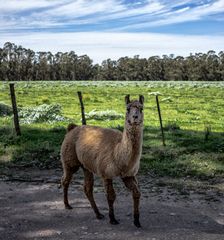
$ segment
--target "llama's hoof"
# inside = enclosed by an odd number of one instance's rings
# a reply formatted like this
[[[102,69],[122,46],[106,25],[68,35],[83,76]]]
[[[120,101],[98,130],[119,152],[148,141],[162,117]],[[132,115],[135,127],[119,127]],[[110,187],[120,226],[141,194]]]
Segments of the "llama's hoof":
[[[141,224],[140,224],[139,220],[134,220],[134,224],[137,228],[141,228]]]
[[[118,225],[119,223],[120,222],[115,219],[111,219],[113,220],[110,220],[110,224],[114,225]]]
[[[66,209],[73,209],[70,205],[66,205],[65,208]]]
[[[104,215],[103,214],[99,214],[95,217],[98,219],[104,219]]]

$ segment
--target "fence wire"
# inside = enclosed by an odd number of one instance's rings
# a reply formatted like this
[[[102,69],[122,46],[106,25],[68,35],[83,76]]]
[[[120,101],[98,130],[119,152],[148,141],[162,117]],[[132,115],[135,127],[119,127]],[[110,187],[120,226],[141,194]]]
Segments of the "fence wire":
[[[167,125],[176,123],[177,124],[191,127],[192,125],[201,127],[202,126],[215,126],[220,129],[224,127],[224,116],[220,116],[219,119],[212,119],[214,112],[218,112],[224,109],[224,96],[206,96],[203,94],[192,95],[188,94],[182,95],[173,93],[169,94],[165,94],[159,95],[160,105],[162,116],[163,125]],[[77,95],[77,92],[65,91],[62,92],[58,89],[47,90],[43,89],[36,89],[29,88],[25,89],[15,88],[17,100],[18,109],[29,106],[34,106],[42,104],[51,104],[56,103],[61,105],[63,115],[72,119],[81,118],[79,102]],[[85,109],[89,112],[92,110],[103,111],[109,109],[117,110],[118,108],[116,100],[122,99],[127,93],[119,91],[113,91],[111,96],[111,92],[97,92],[84,90],[83,94],[83,98]],[[159,126],[158,113],[155,98],[156,93],[148,92],[146,90],[141,94],[145,94],[145,114],[146,122],[149,126],[151,124]],[[0,93],[0,101],[11,103],[9,90],[5,88]],[[195,120],[197,111],[204,111],[205,119],[201,119]],[[179,120],[177,115],[192,116],[189,120]],[[69,112],[66,109],[69,105],[71,109],[75,106],[76,112]],[[28,100],[24,100],[28,95],[33,97]],[[196,103],[192,105],[191,99],[195,100]],[[215,107],[216,101],[219,101],[219,105]],[[187,100],[183,102],[179,102],[180,99]],[[124,114],[126,108],[124,108],[122,113]],[[42,111],[36,110],[38,114]],[[7,99],[3,98],[7,95]],[[206,105],[209,101],[210,105]],[[175,117],[174,116],[174,111],[176,112]],[[42,98],[46,96],[46,99]],[[103,98],[100,101],[99,98]],[[196,105],[200,104],[200,106]]]

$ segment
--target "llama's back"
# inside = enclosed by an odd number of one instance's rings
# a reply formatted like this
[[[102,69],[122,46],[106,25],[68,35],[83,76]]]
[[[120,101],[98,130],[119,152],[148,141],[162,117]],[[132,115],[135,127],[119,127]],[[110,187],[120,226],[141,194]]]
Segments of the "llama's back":
[[[79,160],[83,165],[87,169],[101,176],[108,177],[113,177],[117,172],[114,160],[115,160],[115,149],[118,143],[120,143],[122,138],[122,134],[120,131],[111,129],[97,127],[87,126],[83,126],[79,132],[79,136],[76,142],[76,152]]]
[[[121,142],[122,137],[122,133],[120,131],[111,129],[103,128],[92,126],[79,126],[71,130],[67,133],[64,141],[62,146],[65,145],[63,149],[69,149],[74,156],[71,160],[73,161],[72,166],[75,164],[81,164],[90,171],[95,173],[101,176],[108,177],[112,177],[120,174],[119,173],[114,161],[116,152],[115,150],[117,145]]]

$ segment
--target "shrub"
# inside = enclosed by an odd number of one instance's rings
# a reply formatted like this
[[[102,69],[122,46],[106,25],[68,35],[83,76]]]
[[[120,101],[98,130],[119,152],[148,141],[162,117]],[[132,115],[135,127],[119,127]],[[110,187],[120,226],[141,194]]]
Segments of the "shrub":
[[[100,120],[112,120],[119,119],[123,117],[123,114],[117,113],[117,112],[113,110],[97,111],[95,109],[93,110],[88,113],[86,113],[86,118],[87,120],[91,119]]]
[[[60,121],[64,121],[67,119],[61,115],[61,106],[58,104],[52,104],[50,105],[44,104],[36,107],[30,107],[22,108],[19,112],[19,116],[22,122],[27,124],[34,123],[48,122],[49,123]]]
[[[13,111],[12,112],[12,107],[9,106],[2,102],[0,102],[0,117],[8,116],[12,115]]]

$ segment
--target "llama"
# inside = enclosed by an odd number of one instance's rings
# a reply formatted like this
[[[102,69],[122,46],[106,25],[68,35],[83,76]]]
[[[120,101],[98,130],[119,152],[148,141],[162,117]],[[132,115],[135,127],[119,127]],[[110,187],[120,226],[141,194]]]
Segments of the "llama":
[[[132,191],[134,207],[134,223],[136,227],[141,227],[139,219],[139,209],[140,193],[136,177],[139,167],[142,148],[143,130],[143,110],[144,98],[141,94],[138,100],[130,101],[130,97],[128,94],[125,99],[127,109],[126,114],[124,132],[118,131],[118,130],[85,125],[79,126],[72,124],[68,125],[67,133],[61,147],[61,158],[63,169],[62,183],[64,195],[64,204],[66,209],[72,209],[68,201],[68,188],[73,174],[81,167],[84,172],[84,191],[98,219],[102,219],[104,217],[99,211],[93,196],[93,185],[94,181],[93,174],[100,176],[103,180],[109,207],[109,218],[111,224],[119,224],[114,215],[114,210],[113,206],[116,196],[113,186],[113,177],[121,177],[122,180],[127,188]]]

